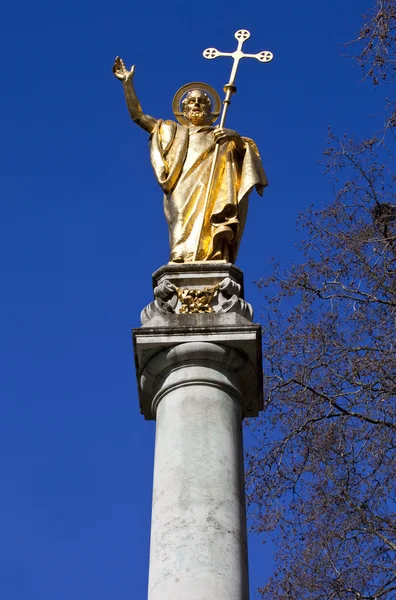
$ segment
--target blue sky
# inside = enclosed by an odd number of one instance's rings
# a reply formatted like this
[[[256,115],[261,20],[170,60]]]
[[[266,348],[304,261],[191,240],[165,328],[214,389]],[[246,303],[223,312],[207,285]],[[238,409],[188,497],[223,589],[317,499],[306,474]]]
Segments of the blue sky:
[[[146,3],[77,1],[28,3],[24,0],[3,6],[0,30],[2,93],[0,164],[1,215],[0,224],[1,329],[0,428],[0,531],[0,596],[6,600],[103,600],[145,599],[147,585],[154,427],[139,415],[130,331],[139,324],[140,310],[151,301],[151,273],[168,261],[167,231],[162,211],[162,194],[154,179],[148,155],[147,135],[129,120],[120,83],[113,76],[110,69],[117,53],[129,65],[136,64],[135,85],[145,111],[157,117],[172,118],[171,103],[177,88],[190,81],[205,81],[221,92],[231,70],[231,59],[204,60],[201,52],[211,45],[225,52],[235,49],[234,31],[243,27],[253,35],[243,48],[248,52],[270,49],[276,57],[269,65],[250,60],[242,61],[227,125],[257,142],[270,183],[263,199],[255,194],[251,197],[249,217],[237,265],[244,270],[246,296],[260,316],[260,297],[253,282],[267,273],[271,255],[287,264],[295,259],[296,216],[311,204],[321,205],[332,198],[332,188],[320,164],[329,126],[362,134],[370,130],[381,101],[351,60],[341,57],[348,52],[343,46],[360,27],[360,14],[371,3],[367,0],[316,0],[272,2],[166,3],[155,0]],[[250,538],[251,589],[257,588],[272,567],[271,546]]]

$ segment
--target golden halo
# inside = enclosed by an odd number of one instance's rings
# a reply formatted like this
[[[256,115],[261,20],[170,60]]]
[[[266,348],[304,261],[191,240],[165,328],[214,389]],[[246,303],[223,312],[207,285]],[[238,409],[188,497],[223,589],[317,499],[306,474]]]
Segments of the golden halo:
[[[210,118],[208,121],[209,125],[214,123],[220,115],[221,107],[221,100],[216,90],[207,84],[200,82],[191,82],[181,87],[176,93],[173,99],[172,106],[173,111],[176,118],[182,125],[188,125],[189,121],[185,117],[183,112],[181,109],[181,103],[187,93],[192,90],[199,89],[205,92],[210,97],[212,104],[212,109]]]

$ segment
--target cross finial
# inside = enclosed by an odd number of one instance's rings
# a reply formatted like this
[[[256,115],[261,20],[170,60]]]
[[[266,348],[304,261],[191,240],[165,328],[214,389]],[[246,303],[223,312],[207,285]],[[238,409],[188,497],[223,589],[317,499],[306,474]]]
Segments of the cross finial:
[[[242,45],[250,36],[250,31],[242,29],[235,32],[235,37],[238,41],[238,45],[236,50],[233,53],[221,52],[214,48],[208,48],[203,52],[203,56],[208,59],[212,59],[223,56],[229,56],[234,58],[234,61],[229,81],[227,85],[230,86],[234,86],[235,79],[239,61],[243,58],[254,58],[262,62],[270,62],[273,58],[273,54],[269,51],[262,51],[256,54],[249,54],[242,52]]]

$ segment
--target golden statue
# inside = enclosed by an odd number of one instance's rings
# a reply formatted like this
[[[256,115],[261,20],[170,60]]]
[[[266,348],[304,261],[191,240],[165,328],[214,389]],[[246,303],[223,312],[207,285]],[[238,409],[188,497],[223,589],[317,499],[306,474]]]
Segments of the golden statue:
[[[196,83],[183,86],[175,96],[174,105],[175,116],[179,122],[157,119],[144,113],[135,92],[133,83],[134,67],[128,70],[122,60],[117,56],[113,68],[114,75],[122,81],[128,110],[133,121],[150,134],[150,158],[158,181],[164,192],[164,211],[168,223],[171,252],[170,262],[212,261],[223,260],[234,263],[236,258],[247,214],[248,197],[254,186],[261,196],[267,182],[257,147],[252,140],[240,137],[237,132],[224,128],[225,117],[232,93],[236,91],[234,83],[239,58],[253,57],[265,63],[272,59],[272,54],[268,52],[251,55],[242,54],[241,47],[249,32],[241,30],[234,35],[238,40],[238,50],[233,53],[221,53],[214,49],[208,49],[204,53],[207,59],[225,55],[234,57],[234,65],[229,84],[225,86],[226,96],[223,113],[219,127],[212,126],[219,113],[219,100],[215,91],[207,85]],[[217,105],[213,111],[213,99]]]

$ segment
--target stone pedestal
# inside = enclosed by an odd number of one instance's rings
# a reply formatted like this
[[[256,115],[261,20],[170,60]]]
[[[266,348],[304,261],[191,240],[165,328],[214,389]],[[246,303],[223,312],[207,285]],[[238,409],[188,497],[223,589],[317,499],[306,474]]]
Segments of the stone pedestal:
[[[156,438],[148,600],[249,600],[245,503],[241,423],[244,416],[256,416],[262,404],[261,338],[259,326],[251,323],[246,317],[251,311],[243,299],[242,273],[232,265],[213,263],[198,263],[196,265],[167,265],[154,274],[154,289],[164,283],[174,292],[170,311],[160,302],[142,312],[143,327],[133,331],[133,336],[141,411],[146,419],[156,419]],[[234,290],[234,298],[228,293],[221,298],[220,293],[227,287]],[[195,312],[204,305],[209,312]],[[201,302],[202,293],[207,295]]]

